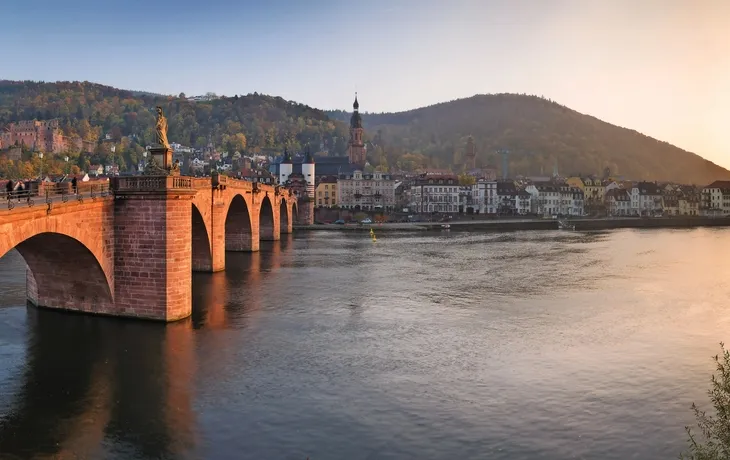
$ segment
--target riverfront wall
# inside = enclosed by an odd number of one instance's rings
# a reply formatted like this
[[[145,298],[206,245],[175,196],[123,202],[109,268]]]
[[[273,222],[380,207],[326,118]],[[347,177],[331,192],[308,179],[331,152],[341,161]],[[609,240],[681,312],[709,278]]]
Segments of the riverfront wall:
[[[683,228],[706,227],[719,227],[730,226],[730,218],[692,217],[673,217],[669,218],[623,218],[587,219],[573,219],[568,222],[575,227],[575,231],[586,231],[605,230],[625,228]],[[449,222],[449,231],[494,232],[539,230],[558,230],[558,220],[548,219],[519,219],[507,220],[493,219],[491,220],[457,221]],[[440,231],[444,230],[441,222],[419,222],[417,223],[392,223],[365,225],[352,224],[344,225],[331,224],[317,225],[305,225],[297,226],[300,230],[323,231],[368,231],[372,227],[379,231]]]

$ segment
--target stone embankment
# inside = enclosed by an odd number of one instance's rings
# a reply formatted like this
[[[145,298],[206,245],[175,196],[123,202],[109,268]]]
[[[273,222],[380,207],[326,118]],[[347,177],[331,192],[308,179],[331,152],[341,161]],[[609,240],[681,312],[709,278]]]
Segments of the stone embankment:
[[[601,218],[569,219],[569,224],[574,225],[576,231],[606,230],[624,228],[676,228],[717,227],[730,226],[730,217],[667,217],[663,218]],[[448,223],[450,231],[469,231],[473,232],[541,230],[558,230],[558,221],[553,219],[492,219],[490,220],[469,220],[453,221]],[[295,227],[302,230],[323,231],[367,231],[371,228],[381,231],[444,231],[442,222],[412,222],[408,223],[358,224],[324,224],[301,226]]]

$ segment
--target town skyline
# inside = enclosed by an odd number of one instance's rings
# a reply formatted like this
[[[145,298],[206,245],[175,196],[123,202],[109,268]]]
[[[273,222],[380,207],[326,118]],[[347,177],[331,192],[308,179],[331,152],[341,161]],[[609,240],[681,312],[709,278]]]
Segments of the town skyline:
[[[23,38],[24,47],[8,48],[8,63],[3,79],[57,81],[93,81],[121,88],[165,94],[270,94],[325,110],[349,109],[348,102],[356,90],[363,99],[363,112],[400,112],[478,94],[521,93],[545,96],[577,111],[676,145],[726,167],[730,167],[730,141],[725,134],[725,107],[730,106],[730,94],[725,83],[730,75],[730,38],[722,20],[730,15],[730,4],[719,0],[693,2],[647,0],[638,6],[626,0],[607,4],[561,0],[546,5],[533,0],[477,2],[463,0],[448,3],[402,1],[394,5],[380,0],[365,7],[354,2],[324,0],[305,5],[284,0],[263,5],[247,2],[232,5],[214,0],[203,5],[163,1],[137,9],[92,4],[86,0],[73,0],[66,6],[44,1],[8,10],[8,26],[0,32],[0,38],[15,43],[21,33],[22,18],[32,14],[38,21],[33,34]],[[34,57],[52,42],[62,49],[84,49],[87,55],[134,63],[133,67],[99,65],[95,59],[69,60],[65,53],[53,53],[42,61]],[[135,25],[130,29],[107,28],[107,20],[114,13],[115,23]],[[77,18],[87,26],[70,32],[64,25]],[[190,17],[195,27],[205,27],[205,34],[189,30]],[[147,69],[164,68],[164,73]]]

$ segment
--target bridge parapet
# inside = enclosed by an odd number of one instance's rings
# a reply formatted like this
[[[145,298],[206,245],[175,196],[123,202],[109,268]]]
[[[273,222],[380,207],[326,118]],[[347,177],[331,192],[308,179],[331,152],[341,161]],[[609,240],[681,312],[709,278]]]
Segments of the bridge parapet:
[[[124,177],[114,177],[112,183],[112,190],[116,192],[145,192],[162,191],[172,189],[193,189],[192,178],[179,176],[126,176]]]

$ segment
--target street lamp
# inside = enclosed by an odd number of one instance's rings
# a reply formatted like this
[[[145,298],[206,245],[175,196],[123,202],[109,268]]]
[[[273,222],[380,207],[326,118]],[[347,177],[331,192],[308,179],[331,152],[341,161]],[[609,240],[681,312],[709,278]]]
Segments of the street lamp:
[[[66,174],[69,174],[69,169],[68,164],[69,158],[70,157],[66,156],[64,158],[66,164],[65,168],[66,170]]]
[[[41,159],[40,172],[40,176],[41,182],[43,179],[43,159],[44,155],[41,151],[39,154],[40,161]]]

